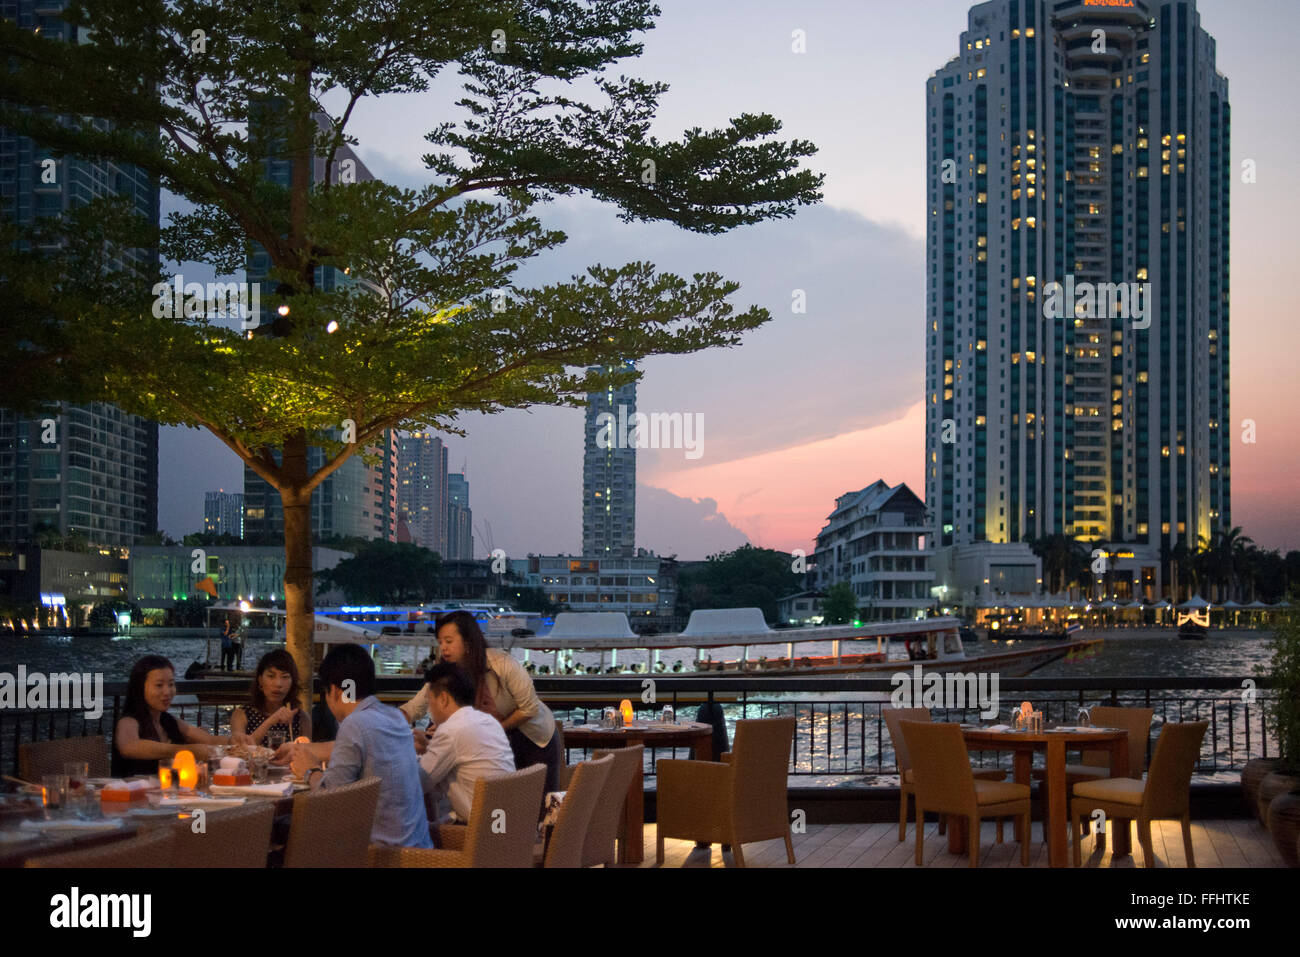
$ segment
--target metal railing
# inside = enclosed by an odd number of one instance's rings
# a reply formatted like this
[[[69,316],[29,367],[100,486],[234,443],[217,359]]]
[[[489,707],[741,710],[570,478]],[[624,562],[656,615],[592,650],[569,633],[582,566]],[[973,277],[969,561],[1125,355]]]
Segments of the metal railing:
[[[591,724],[606,705],[628,699],[642,718],[657,714],[665,704],[672,704],[680,720],[688,720],[693,704],[711,700],[722,709],[730,742],[738,720],[791,714],[798,720],[790,769],[792,776],[868,778],[897,773],[893,750],[881,713],[894,686],[889,678],[836,677],[744,678],[659,676],[534,677],[535,688],[561,720]],[[1160,723],[1209,720],[1196,772],[1200,775],[1238,771],[1250,757],[1268,757],[1277,748],[1263,705],[1269,696],[1267,681],[1253,679],[1249,688],[1241,678],[1012,678],[1000,682],[1000,721],[1014,704],[1026,698],[1044,713],[1046,723],[1075,723],[1078,708],[1099,704],[1151,707],[1156,713],[1149,745],[1153,748]],[[125,696],[125,683],[105,683],[102,715],[93,720],[70,710],[0,710],[0,773],[16,774],[18,747],[25,742],[86,735],[111,736]],[[238,705],[228,699],[248,690],[245,678],[179,682],[171,712],[185,721],[218,734],[228,733],[230,712]],[[391,700],[414,694],[420,685],[419,677],[378,677],[379,693]],[[937,721],[981,721],[977,706],[931,709]],[[1009,758],[988,751],[979,755],[978,762],[992,766]],[[648,775],[663,750],[678,755],[686,748],[655,749],[649,757]],[[224,702],[202,700],[216,693],[228,697]]]

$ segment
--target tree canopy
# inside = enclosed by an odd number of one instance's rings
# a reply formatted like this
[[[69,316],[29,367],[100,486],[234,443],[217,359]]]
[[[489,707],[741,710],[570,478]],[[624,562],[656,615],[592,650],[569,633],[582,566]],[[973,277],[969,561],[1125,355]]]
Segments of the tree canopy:
[[[679,572],[677,609],[678,615],[687,615],[695,609],[754,607],[762,608],[766,621],[775,622],[778,617],[777,603],[779,599],[798,590],[802,584],[802,577],[791,570],[791,554],[746,544],[735,550],[709,556],[705,564],[695,568],[686,567]]]
[[[342,591],[350,604],[404,605],[425,603],[439,596],[442,562],[437,553],[412,543],[375,540],[367,542],[351,557],[343,559],[332,568],[318,573],[318,594],[336,588]]]
[[[280,494],[284,511],[288,640],[301,668],[307,668],[311,630],[310,494],[350,456],[372,448],[388,428],[460,430],[458,415],[543,405],[577,405],[588,391],[632,380],[626,361],[731,345],[770,317],[764,308],[733,305],[737,285],[710,271],[679,277],[645,262],[591,265],[579,274],[529,287],[515,281],[520,265],[557,248],[567,237],[544,226],[536,211],[557,196],[582,194],[607,203],[625,221],[666,221],[703,234],[790,215],[820,199],[821,176],[800,166],[816,149],[807,141],[778,139],[781,122],[763,113],[745,113],[712,130],[693,128],[666,140],[650,132],[665,85],[618,73],[617,65],[637,55],[659,9],[645,0],[260,0],[256,3],[221,0],[71,0],[61,15],[76,31],[71,43],[0,20],[0,126],[33,139],[52,155],[102,158],[142,170],[183,203],[159,228],[120,197],[95,200],[26,228],[0,226],[0,294],[11,317],[0,404],[36,409],[54,400],[110,402],[161,423],[207,428]],[[416,190],[357,178],[342,160],[350,123],[371,97],[430,93],[409,103],[428,131],[427,183]],[[161,308],[172,275],[139,250],[156,250],[173,263],[197,262],[231,276],[259,249],[267,261],[259,325],[245,330],[205,308]],[[454,104],[433,101],[433,79],[457,69],[464,95]],[[308,468],[308,446],[324,449],[324,465]]]

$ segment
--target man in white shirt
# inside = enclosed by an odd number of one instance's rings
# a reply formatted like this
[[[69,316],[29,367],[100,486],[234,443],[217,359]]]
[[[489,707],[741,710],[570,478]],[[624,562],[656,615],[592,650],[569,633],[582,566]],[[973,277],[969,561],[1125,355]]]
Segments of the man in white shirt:
[[[426,677],[429,708],[436,730],[421,747],[420,734],[415,738],[425,793],[435,789],[447,797],[457,820],[467,822],[470,817],[476,781],[480,778],[513,772],[516,768],[512,749],[500,722],[493,717],[473,708],[474,686],[468,674],[457,665],[442,662],[429,670]]]

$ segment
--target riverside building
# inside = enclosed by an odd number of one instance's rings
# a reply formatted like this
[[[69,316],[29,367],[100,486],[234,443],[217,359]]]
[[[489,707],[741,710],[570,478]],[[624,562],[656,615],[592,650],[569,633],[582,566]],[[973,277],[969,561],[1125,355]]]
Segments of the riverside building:
[[[1024,542],[1059,533],[1090,542],[1125,543],[1139,554],[1134,575],[1146,578],[1163,545],[1190,544],[1230,526],[1229,261],[1230,112],[1227,80],[1215,69],[1215,41],[1201,27],[1195,2],[995,0],[972,7],[956,56],[927,80],[926,494],[938,548]]]

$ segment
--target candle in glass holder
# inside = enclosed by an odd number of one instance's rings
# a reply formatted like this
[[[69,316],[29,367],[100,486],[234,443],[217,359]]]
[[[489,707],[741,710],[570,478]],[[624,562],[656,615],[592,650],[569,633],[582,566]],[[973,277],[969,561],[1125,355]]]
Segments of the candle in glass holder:
[[[172,785],[173,777],[172,768],[169,762],[165,761],[160,761],[158,767],[158,775],[160,787],[164,789],[169,789]]]
[[[196,760],[192,751],[182,750],[174,756],[172,766],[179,787],[185,789],[194,789],[198,782]]]
[[[622,718],[624,726],[630,726],[634,718],[633,709],[629,699],[624,699],[620,704],[619,708]]]

